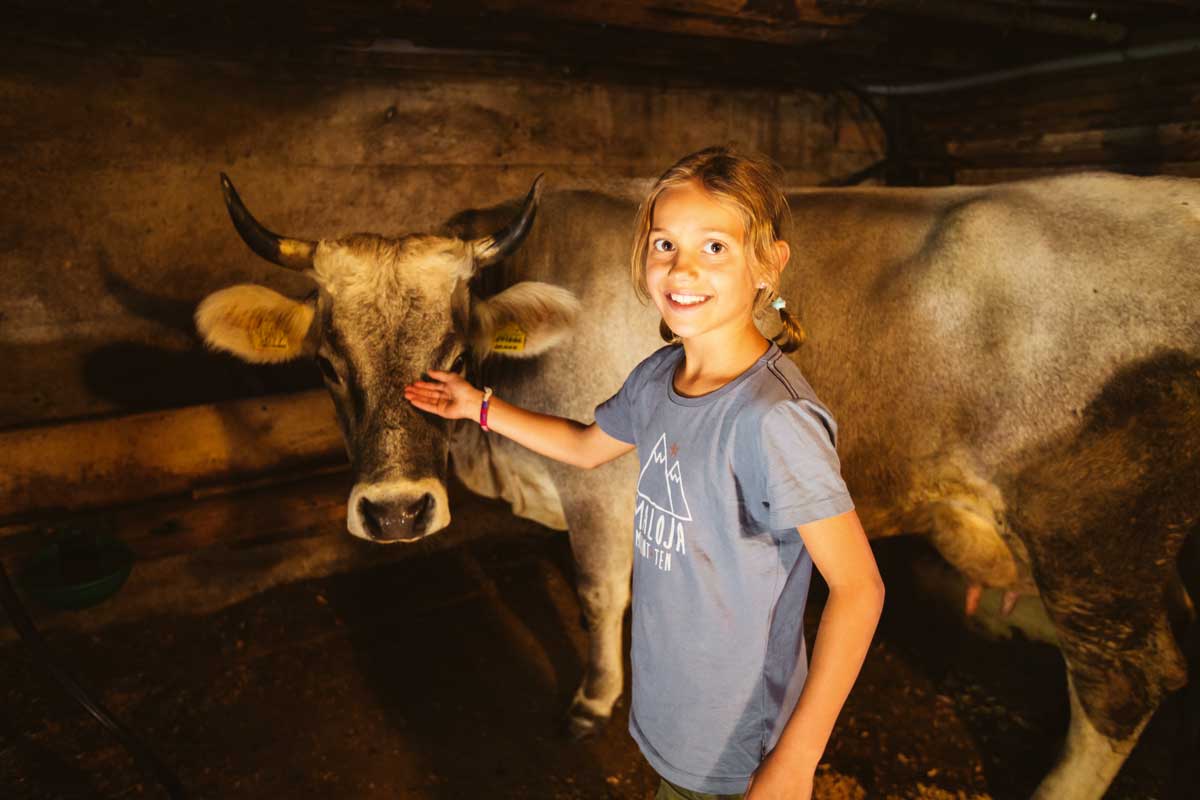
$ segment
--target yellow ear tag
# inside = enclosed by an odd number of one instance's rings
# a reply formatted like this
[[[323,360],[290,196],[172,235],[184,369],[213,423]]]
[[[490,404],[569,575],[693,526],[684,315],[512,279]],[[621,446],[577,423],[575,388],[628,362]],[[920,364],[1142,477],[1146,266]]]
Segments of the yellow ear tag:
[[[285,349],[289,346],[286,333],[271,325],[261,324],[253,327],[248,330],[249,337],[253,346],[258,350],[271,349]]]
[[[495,331],[492,344],[492,350],[500,352],[519,352],[525,350],[526,332],[514,322],[510,322]]]

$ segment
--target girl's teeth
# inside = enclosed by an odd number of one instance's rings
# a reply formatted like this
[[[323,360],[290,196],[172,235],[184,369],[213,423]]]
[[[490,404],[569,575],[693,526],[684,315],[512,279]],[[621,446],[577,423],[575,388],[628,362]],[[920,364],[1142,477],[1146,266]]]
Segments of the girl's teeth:
[[[675,302],[681,304],[695,304],[703,301],[708,298],[703,296],[693,295],[688,295],[670,294],[670,298]]]

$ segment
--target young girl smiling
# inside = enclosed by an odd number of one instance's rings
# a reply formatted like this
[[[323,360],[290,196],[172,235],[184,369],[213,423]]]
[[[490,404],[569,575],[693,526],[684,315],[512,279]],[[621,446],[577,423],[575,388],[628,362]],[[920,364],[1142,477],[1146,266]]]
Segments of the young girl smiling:
[[[413,406],[450,419],[470,418],[542,455],[590,469],[637,448],[640,464],[634,523],[631,734],[661,778],[658,799],[741,797],[810,799],[816,766],[862,664],[882,608],[884,587],[839,469],[835,420],[785,353],[798,347],[803,334],[778,297],[779,277],[791,254],[783,232],[789,214],[778,168],[763,158],[710,147],[681,159],[658,180],[639,211],[632,260],[635,291],[659,308],[666,345],[636,366],[618,393],[597,407],[592,425],[521,409],[472,386],[456,373],[435,371],[404,390]],[[802,616],[814,563],[830,589],[809,665]],[[775,343],[758,332],[754,314],[772,305],[779,309],[784,331]]]

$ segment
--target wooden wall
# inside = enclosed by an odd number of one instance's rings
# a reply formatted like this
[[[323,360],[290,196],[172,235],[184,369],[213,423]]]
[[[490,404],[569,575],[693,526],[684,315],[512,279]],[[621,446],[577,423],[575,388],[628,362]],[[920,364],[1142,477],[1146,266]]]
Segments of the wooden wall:
[[[900,135],[913,183],[925,185],[952,184],[983,184],[1053,173],[1101,169],[1140,175],[1162,174],[1200,177],[1200,59],[1193,54],[1026,78],[983,87],[905,99],[905,121]]]
[[[206,293],[231,283],[256,280],[299,295],[309,290],[303,280],[256,259],[236,236],[221,201],[217,174],[228,171],[255,215],[273,230],[313,239],[363,230],[394,234],[433,228],[462,207],[491,204],[525,192],[536,173],[546,172],[548,189],[587,187],[636,194],[677,157],[709,144],[728,142],[766,152],[784,165],[790,182],[802,186],[852,171],[878,158],[877,143],[864,136],[844,100],[798,91],[692,85],[654,80],[600,81],[554,75],[500,75],[402,70],[345,70],[290,61],[231,62],[199,57],[155,57],[28,45],[6,47],[0,55],[0,205],[0,358],[6,378],[0,389],[0,429],[69,418],[157,409],[318,386],[311,366],[250,367],[202,351],[194,336],[190,312]]]
[[[0,48],[0,301],[0,559],[18,562],[65,528],[113,532],[134,549],[139,563],[121,595],[84,615],[51,615],[43,624],[91,625],[148,614],[210,611],[281,582],[408,557],[428,547],[380,548],[344,534],[349,475],[327,396],[311,365],[251,366],[201,348],[190,315],[207,292],[251,280],[299,297],[312,289],[305,279],[257,259],[238,238],[223,206],[217,175],[227,171],[259,220],[278,232],[316,239],[364,230],[394,235],[433,228],[457,211],[519,196],[544,171],[547,189],[586,188],[636,196],[677,157],[713,143],[729,143],[766,152],[782,164],[792,185],[809,185],[857,170],[881,157],[881,140],[861,109],[844,97],[631,75],[624,79],[573,77],[545,68],[495,74],[439,56],[434,68],[387,68],[307,63],[296,55],[229,60],[23,44]],[[428,544],[437,548],[473,535],[536,528],[512,519],[502,504],[474,501],[453,485],[456,524]]]

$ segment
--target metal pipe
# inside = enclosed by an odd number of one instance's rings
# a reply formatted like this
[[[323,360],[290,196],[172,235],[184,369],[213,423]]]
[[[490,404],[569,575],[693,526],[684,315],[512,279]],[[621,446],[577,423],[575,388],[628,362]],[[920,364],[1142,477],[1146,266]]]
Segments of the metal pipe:
[[[1068,58],[1037,63],[1009,69],[938,81],[901,85],[867,85],[860,88],[867,93],[886,96],[909,96],[953,91],[1001,82],[1034,75],[1042,75],[1096,66],[1126,63],[1164,57],[1195,53],[1200,54],[1200,38],[1190,38],[1182,40],[1138,47],[1117,49]]]
[[[12,585],[4,565],[0,562],[0,605],[7,613],[11,623],[38,662],[72,698],[78,702],[118,740],[131,755],[139,767],[156,778],[172,800],[184,800],[187,795],[179,779],[134,732],[115,719],[110,712],[89,694],[60,663],[30,619]]]

